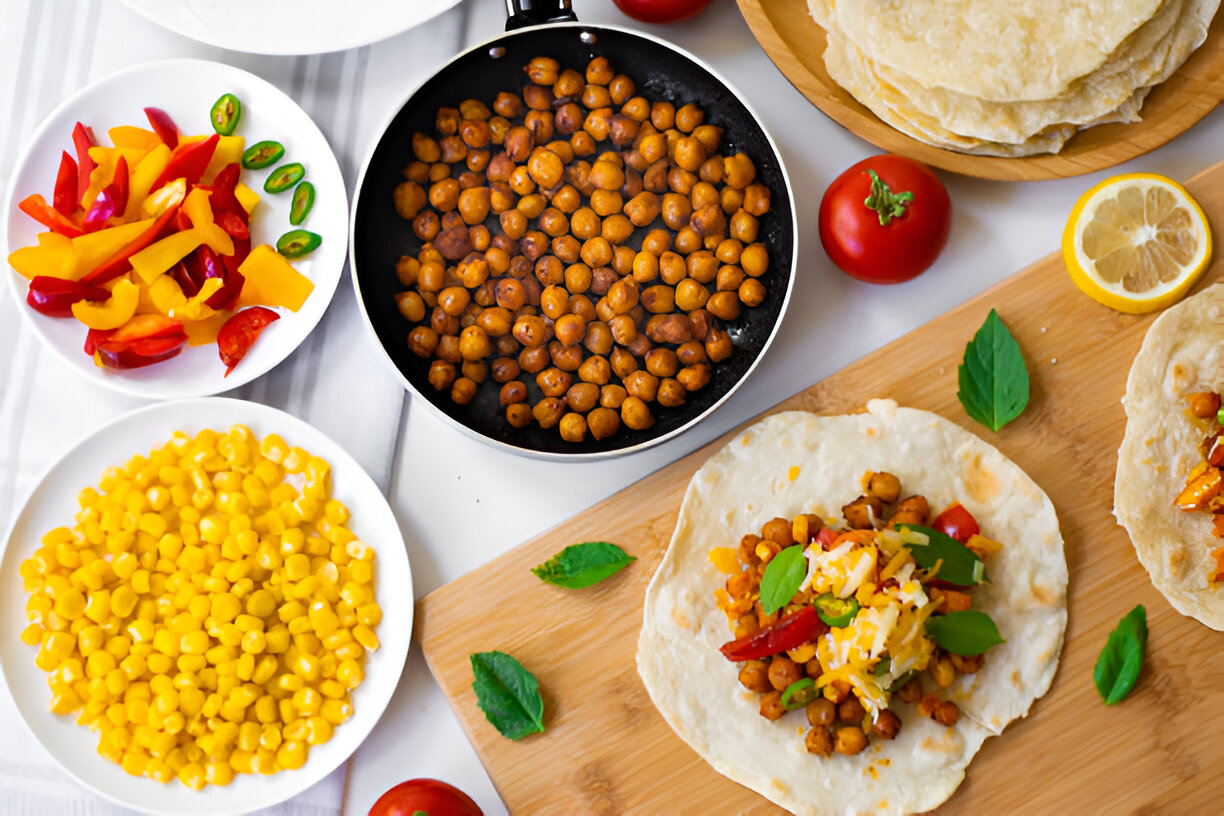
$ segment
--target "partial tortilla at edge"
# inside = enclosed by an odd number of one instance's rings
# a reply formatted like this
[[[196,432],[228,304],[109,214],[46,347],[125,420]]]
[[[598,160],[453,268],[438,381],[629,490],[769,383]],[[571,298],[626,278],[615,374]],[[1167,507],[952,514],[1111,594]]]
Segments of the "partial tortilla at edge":
[[[699,469],[688,486],[668,552],[647,589],[637,666],[655,705],[677,734],[717,770],[795,813],[910,813],[934,808],[956,791],[966,767],[987,736],[997,734],[1049,688],[1059,657],[1066,620],[1066,567],[1057,519],[1051,501],[1021,469],[978,437],[933,414],[873,400],[866,413],[832,418],[794,411],[771,416],[736,437]],[[935,509],[959,500],[979,519],[984,533],[1003,542],[1003,549],[986,562],[991,582],[974,589],[975,607],[991,614],[1007,642],[990,650],[981,672],[960,677],[945,695],[961,706],[962,716],[955,728],[944,728],[897,701],[893,704],[903,722],[900,734],[893,741],[873,741],[861,755],[823,759],[807,753],[802,740],[807,724],[800,713],[772,723],[758,715],[758,697],[737,684],[737,667],[716,650],[731,637],[725,615],[715,606],[714,593],[726,580],[707,559],[713,546],[732,546],[772,517],[811,512],[833,521],[842,505],[859,495],[859,479],[867,469],[894,472],[906,493],[922,493]]]
[[[1153,322],[1132,365],[1123,402],[1127,418],[1126,431],[1119,450],[1114,495],[1114,515],[1128,532],[1138,557],[1156,587],[1178,611],[1216,630],[1224,630],[1224,588],[1212,588],[1207,581],[1217,562],[1209,553],[1224,543],[1212,535],[1212,521],[1209,513],[1181,511],[1172,505],[1190,470],[1201,461],[1199,446],[1204,434],[1187,413],[1187,393],[1224,390],[1224,284],[1216,284],[1166,310]]]

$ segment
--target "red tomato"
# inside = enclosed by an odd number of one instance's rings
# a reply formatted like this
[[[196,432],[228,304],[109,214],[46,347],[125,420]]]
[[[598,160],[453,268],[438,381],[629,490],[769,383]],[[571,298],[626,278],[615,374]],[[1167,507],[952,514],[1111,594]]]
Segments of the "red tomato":
[[[614,0],[617,6],[627,15],[639,21],[650,23],[669,23],[686,19],[697,14],[710,4],[711,0]]]
[[[978,523],[971,513],[959,503],[954,503],[938,515],[932,523],[932,528],[947,535],[963,544],[980,531]]]
[[[483,812],[469,796],[451,785],[434,779],[412,779],[395,786],[383,794],[375,803],[369,812],[369,816],[412,816],[422,812],[431,816],[483,816]]]
[[[913,278],[932,264],[945,244],[951,223],[951,203],[946,189],[929,168],[905,157],[885,153],[856,163],[834,180],[823,197],[819,213],[819,231],[822,244],[833,263],[851,276],[871,283],[897,283]]]

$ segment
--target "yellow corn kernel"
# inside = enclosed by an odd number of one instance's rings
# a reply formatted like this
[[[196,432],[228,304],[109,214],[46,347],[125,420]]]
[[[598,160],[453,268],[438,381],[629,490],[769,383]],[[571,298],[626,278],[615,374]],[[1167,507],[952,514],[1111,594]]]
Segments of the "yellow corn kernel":
[[[46,595],[40,594],[31,596],[27,602],[26,607],[27,620],[37,623],[45,623],[53,607],[52,600]]]
[[[293,770],[300,768],[304,765],[306,759],[307,747],[303,741],[286,739],[277,751],[276,756],[277,763],[284,769]]]
[[[22,642],[28,645],[37,645],[41,644],[43,632],[42,627],[36,623],[32,623],[23,629],[20,638]]]
[[[308,615],[314,630],[319,637],[324,637],[336,631],[339,626],[339,621],[330,603],[325,600],[317,600],[310,605]]]
[[[228,785],[233,781],[234,775],[234,770],[232,766],[229,762],[212,760],[205,764],[205,772],[207,781],[211,784],[218,785]]]
[[[194,790],[200,790],[206,785],[208,781],[205,769],[201,764],[191,762],[182,766],[177,773],[177,779],[186,786]]]
[[[245,633],[242,638],[241,645],[242,650],[248,654],[244,656],[260,654],[266,649],[266,639],[264,633],[259,630],[253,629]]]
[[[368,584],[372,582],[373,578],[373,570],[372,566],[368,561],[356,560],[349,565],[349,575],[352,580],[360,584]]]
[[[246,774],[254,773],[253,761],[255,756],[253,752],[243,750],[239,749],[234,751],[228,761],[234,772]]]
[[[294,674],[284,673],[277,677],[275,683],[276,687],[288,692],[294,692],[304,687],[304,680],[302,675],[295,673]]]
[[[261,728],[257,722],[242,722],[239,731],[238,744],[239,750],[255,752],[259,747],[259,740]]]
[[[357,642],[351,642],[340,647],[333,652],[334,656],[340,661],[359,661],[365,652],[364,646]]]
[[[166,520],[160,513],[154,512],[147,512],[140,515],[137,525],[137,529],[159,538],[166,534],[168,526]],[[165,500],[169,500],[168,494]]]
[[[62,618],[69,621],[79,618],[84,614],[86,607],[86,598],[78,589],[70,587],[62,593],[58,593],[55,599],[53,611]]]
[[[300,581],[305,578],[310,574],[310,564],[308,556],[302,553],[294,553],[285,558],[285,571],[288,578],[293,581]]]
[[[305,718],[295,718],[287,723],[283,729],[283,736],[285,740],[292,741],[305,741],[309,733],[309,726]]]
[[[367,650],[373,651],[379,648],[380,643],[374,631],[368,626],[364,624],[359,624],[353,628],[353,635],[357,642]]]
[[[103,650],[98,650],[91,653],[86,660],[85,669],[86,675],[91,678],[105,678],[108,673],[117,668],[117,663],[114,657],[110,653]]]
[[[168,763],[162,759],[150,749],[150,754],[154,755],[149,761],[145,770],[145,776],[161,783],[167,784],[175,777],[175,773]]]
[[[289,648],[291,636],[291,630],[282,624],[274,626],[265,633],[265,651],[270,654],[282,654]]]
[[[75,642],[73,636],[64,632],[52,632],[45,634],[42,648],[57,664],[71,655]]]
[[[349,659],[341,662],[337,669],[336,679],[351,690],[355,689],[364,679],[364,672],[360,664],[355,660]]]
[[[183,655],[201,655],[208,651],[210,642],[208,634],[199,630],[182,635],[180,639],[180,650]]]
[[[174,665],[174,659],[170,656],[159,651],[157,651],[147,656],[147,666],[149,671],[158,674],[163,674],[169,671]]]
[[[317,714],[322,703],[322,698],[319,692],[309,685],[295,692],[292,699],[296,710],[304,717],[308,717]]]
[[[292,703],[291,695],[277,700],[278,711],[280,720],[283,723],[290,722],[297,718],[297,712]],[[276,689],[276,694],[283,694],[286,693]]]
[[[288,601],[281,605],[277,612],[279,619],[283,622],[287,623],[295,619],[306,615],[307,611],[306,607],[297,601]]]

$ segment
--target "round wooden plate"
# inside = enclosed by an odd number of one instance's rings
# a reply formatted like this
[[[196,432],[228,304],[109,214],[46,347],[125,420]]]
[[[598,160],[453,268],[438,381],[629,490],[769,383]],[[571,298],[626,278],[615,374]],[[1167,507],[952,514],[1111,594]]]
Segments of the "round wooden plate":
[[[928,145],[899,132],[879,119],[828,76],[824,63],[825,32],[809,14],[806,0],[737,0],[741,12],[765,52],[794,86],[825,114],[852,132],[884,150],[908,156],[946,170],[970,176],[1000,180],[1037,180],[1070,177],[1110,167],[1153,150],[1191,127],[1213,109],[1224,96],[1224,14],[1215,16],[1205,42],[1168,80],[1150,92],[1141,111],[1143,120],[1137,123],[1100,125],[1075,134],[1059,153],[1016,158],[967,155]]]

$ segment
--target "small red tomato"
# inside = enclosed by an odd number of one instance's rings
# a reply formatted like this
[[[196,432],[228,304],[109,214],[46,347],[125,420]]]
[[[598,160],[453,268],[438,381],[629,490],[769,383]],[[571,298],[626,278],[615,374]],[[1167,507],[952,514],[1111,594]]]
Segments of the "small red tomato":
[[[415,816],[422,813],[432,816],[483,816],[483,812],[469,796],[451,785],[434,779],[411,779],[395,786],[383,794],[375,803],[369,812],[369,816]]]
[[[822,244],[833,263],[851,276],[871,283],[898,283],[915,277],[933,263],[945,244],[951,224],[951,203],[946,189],[929,168],[910,159],[892,154],[885,154],[859,161],[832,182],[822,200],[819,213],[819,231]]]
[[[265,307],[255,306],[236,313],[226,320],[218,332],[217,342],[220,359],[227,367],[225,374],[226,378],[243,358],[265,327],[279,318],[279,314]]]
[[[614,0],[617,6],[627,15],[639,21],[650,23],[669,23],[687,19],[697,14],[710,4],[711,0]]]
[[[938,515],[932,523],[932,528],[947,535],[963,544],[980,531],[978,523],[971,513],[959,503],[954,503]]]

